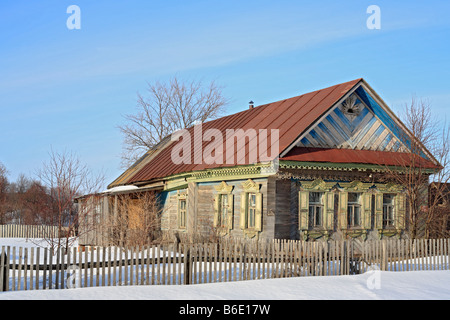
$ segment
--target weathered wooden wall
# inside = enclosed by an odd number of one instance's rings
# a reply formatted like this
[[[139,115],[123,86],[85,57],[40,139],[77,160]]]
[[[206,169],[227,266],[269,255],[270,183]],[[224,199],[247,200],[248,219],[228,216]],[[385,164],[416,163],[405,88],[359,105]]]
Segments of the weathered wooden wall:
[[[161,219],[161,230],[168,232],[175,232],[194,235],[207,236],[214,234],[214,203],[217,192],[214,187],[219,185],[222,181],[215,182],[190,183],[187,188],[168,192],[165,198]],[[261,186],[259,191],[263,194],[262,217],[262,232],[257,236],[262,239],[273,239],[274,233],[274,214],[268,214],[268,183],[267,179],[254,179],[255,182]],[[245,237],[239,225],[241,210],[241,194],[244,190],[242,184],[245,180],[234,180],[232,181],[226,181],[227,185],[233,186],[232,194],[234,195],[233,210],[233,226],[229,235],[235,237]],[[177,221],[178,219],[178,193],[187,193],[188,225],[187,229],[179,229]],[[274,212],[274,206],[271,212]]]

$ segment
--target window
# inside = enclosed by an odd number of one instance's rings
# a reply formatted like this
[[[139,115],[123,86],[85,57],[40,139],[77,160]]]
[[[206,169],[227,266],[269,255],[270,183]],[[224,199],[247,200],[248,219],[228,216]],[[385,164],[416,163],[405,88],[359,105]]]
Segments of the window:
[[[229,207],[228,200],[228,195],[225,194],[221,194],[220,197],[219,221],[218,226],[222,227],[223,228],[227,226],[228,216],[228,211]]]
[[[255,227],[256,209],[256,194],[254,193],[248,193],[248,197],[247,199],[248,203],[247,210],[247,228],[253,228]]]
[[[253,180],[249,179],[242,183],[243,188],[243,192],[241,193],[240,206],[241,210],[240,211],[239,223],[240,227],[243,231],[244,235],[249,238],[252,238],[258,235],[258,233],[262,231],[262,194],[259,190],[261,186],[253,181]]]
[[[186,228],[186,199],[180,199],[179,202],[179,228]]]
[[[361,211],[360,198],[360,194],[358,193],[348,193],[347,214],[347,219],[348,227],[357,227],[361,226]]]
[[[217,192],[214,196],[214,212],[213,225],[217,232],[222,236],[228,234],[233,228],[233,217],[234,197],[232,193],[233,185],[228,185],[224,180],[220,184],[213,186]]]
[[[322,200],[323,194],[324,193],[318,192],[310,192],[309,195],[309,228],[313,228],[315,227],[322,226],[323,206]]]
[[[393,194],[383,194],[383,228],[387,228],[395,226],[394,225],[394,206],[393,202],[394,196]]]

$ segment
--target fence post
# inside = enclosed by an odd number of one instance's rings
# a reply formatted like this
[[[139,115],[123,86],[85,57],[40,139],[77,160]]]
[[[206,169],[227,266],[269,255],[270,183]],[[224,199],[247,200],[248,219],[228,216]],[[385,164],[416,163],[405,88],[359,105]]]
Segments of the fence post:
[[[8,281],[8,276],[7,278],[8,270],[8,257],[5,252],[5,247],[2,247],[1,259],[0,264],[0,291],[7,291],[8,289],[8,285],[7,287]]]
[[[185,248],[188,248],[185,250],[184,259],[184,284],[186,285],[190,284],[190,271],[191,273],[190,266],[190,261],[191,259],[190,254],[190,250],[189,246],[185,246]]]

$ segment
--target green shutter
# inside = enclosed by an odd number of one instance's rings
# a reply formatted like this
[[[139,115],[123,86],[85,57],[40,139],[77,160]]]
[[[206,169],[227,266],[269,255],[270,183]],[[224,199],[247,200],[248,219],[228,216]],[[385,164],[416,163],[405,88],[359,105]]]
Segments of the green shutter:
[[[229,194],[227,195],[228,199],[228,209],[227,213],[228,217],[228,228],[229,230],[233,229],[233,216],[234,202],[234,198],[233,194]]]
[[[324,203],[325,213],[325,228],[328,230],[332,230],[333,228],[334,214],[334,192],[326,192],[325,195]]]
[[[348,196],[348,192],[340,192],[339,195],[339,225],[341,229],[347,229],[347,216]]]
[[[247,206],[247,192],[246,194],[245,192],[241,194],[241,200],[240,209],[241,207],[240,214],[240,228],[242,229],[246,229],[246,224]]]
[[[405,227],[405,212],[406,214],[405,205],[405,195],[401,193],[395,196],[395,211],[396,227],[398,229],[404,229]]]
[[[298,216],[299,222],[299,230],[307,230],[308,228],[309,205],[309,192],[307,191],[300,191],[299,194],[299,218]]]
[[[260,231],[262,230],[262,193],[256,193],[256,201],[255,220],[255,230]]]
[[[375,196],[375,211],[375,228],[381,230],[383,227],[383,193],[376,193]]]
[[[368,230],[371,229],[371,214],[372,198],[372,194],[370,193],[363,193],[362,196],[362,218],[361,216],[363,228]]]
[[[216,194],[215,196],[214,205],[214,227],[217,227],[219,223],[220,211],[220,194]]]

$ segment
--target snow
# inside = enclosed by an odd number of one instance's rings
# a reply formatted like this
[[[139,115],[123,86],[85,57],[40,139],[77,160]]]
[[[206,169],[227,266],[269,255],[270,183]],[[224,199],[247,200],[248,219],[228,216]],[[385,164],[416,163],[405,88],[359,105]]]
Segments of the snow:
[[[304,299],[313,300],[317,299],[326,300],[425,300],[431,299],[450,300],[450,270],[396,272],[373,270],[360,275],[286,278],[189,285],[122,286],[25,291],[18,291],[0,292],[0,300],[144,300],[300,300]],[[0,238],[0,246],[8,246],[35,247],[38,239],[31,240],[11,238]]]
[[[127,186],[120,186],[114,187],[110,189],[105,190],[101,193],[112,193],[116,192],[127,191],[139,189],[137,186],[129,185]]]
[[[133,300],[300,300],[305,299],[312,300],[316,299],[327,300],[378,300],[425,300],[450,299],[450,271],[421,271],[399,272],[382,272],[377,273],[369,272],[361,275],[345,276],[309,277],[275,279],[192,285],[162,286],[135,286],[113,287],[81,288],[56,290],[22,291],[0,293],[0,300]],[[374,287],[370,285],[375,274],[379,279],[379,285]]]

